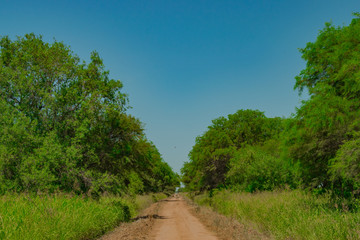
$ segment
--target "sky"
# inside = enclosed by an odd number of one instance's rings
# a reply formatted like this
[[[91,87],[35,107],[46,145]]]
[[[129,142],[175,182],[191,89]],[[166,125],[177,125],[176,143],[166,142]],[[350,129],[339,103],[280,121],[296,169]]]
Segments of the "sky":
[[[307,42],[315,41],[319,31],[324,27],[325,22],[331,22],[335,25],[348,25],[353,17],[352,12],[360,12],[360,0],[303,0],[299,1],[279,0],[206,0],[179,0],[95,1],[89,0],[33,1],[0,0],[0,36],[7,35],[14,39],[27,33],[41,34],[46,42],[51,42],[55,39],[69,45],[74,53],[82,59],[89,62],[90,53],[95,50],[100,54],[106,67],[110,72],[110,77],[122,81],[124,85],[123,91],[128,94],[132,108],[129,113],[139,118],[144,124],[146,136],[157,146],[165,161],[179,174],[184,161],[188,161],[188,154],[195,142],[195,138],[204,133],[213,119],[233,113],[240,109],[257,109],[264,112],[267,117],[289,117],[307,96],[294,91],[295,78],[305,66],[298,49],[305,47]]]

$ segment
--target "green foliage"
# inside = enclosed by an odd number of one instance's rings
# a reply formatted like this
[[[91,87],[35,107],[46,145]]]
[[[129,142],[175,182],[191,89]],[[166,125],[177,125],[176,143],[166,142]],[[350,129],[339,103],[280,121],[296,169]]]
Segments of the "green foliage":
[[[360,115],[359,97],[360,93],[360,60],[359,56],[360,38],[360,20],[357,14],[349,26],[335,27],[331,24],[327,23],[324,29],[320,32],[316,41],[312,43],[308,43],[305,48],[301,49],[302,56],[307,62],[306,68],[296,77],[296,83],[295,87],[301,91],[306,87],[310,95],[310,99],[304,102],[298,110],[292,125],[287,131],[288,135],[284,139],[284,148],[288,148],[288,157],[295,161],[299,161],[302,167],[304,184],[309,187],[316,188],[326,188],[335,187],[336,192],[339,186],[348,185],[346,178],[341,178],[345,183],[339,183],[339,171],[343,171],[340,175],[345,176],[344,170],[339,170],[340,162],[346,161],[345,152],[355,150],[359,147],[353,144],[355,139],[352,132],[360,128],[358,120]],[[354,149],[349,150],[350,146]]]
[[[346,197],[353,196],[359,197],[360,193],[360,139],[356,137],[356,139],[348,141],[340,147],[336,155],[330,162],[329,172],[334,185],[333,187],[335,191],[341,195]]]
[[[303,59],[307,61],[306,69],[302,70],[300,74],[296,78],[296,83],[295,87],[301,91],[306,87],[309,91],[310,95],[315,95],[322,90],[318,88],[319,83],[328,85],[336,96],[342,96],[348,99],[358,98],[360,92],[359,81],[360,81],[359,68],[360,54],[358,50],[360,46],[360,17],[355,13],[355,17],[349,26],[336,27],[329,23],[326,23],[325,28],[321,30],[316,41],[308,43],[305,48],[300,49]]]
[[[265,146],[248,146],[237,151],[234,157],[230,160],[229,169],[230,169],[227,174],[226,181],[227,185],[234,189],[250,192],[266,190],[273,190],[280,187],[283,188],[290,187],[295,189],[298,185],[297,170],[296,166],[291,165],[289,162],[279,157],[277,149],[278,141],[273,140],[265,143]]]
[[[122,83],[118,80],[110,79],[109,74],[97,52],[92,52],[90,63],[83,62],[62,42],[45,43],[40,36],[28,34],[23,37],[19,37],[14,41],[5,36],[0,39],[0,109],[2,113],[0,117],[0,192],[12,191],[53,192],[57,190],[80,193],[88,193],[97,198],[102,192],[122,193],[128,191],[135,193],[163,190],[169,184],[173,189],[178,183],[178,177],[162,159],[155,146],[145,138],[141,121],[126,113],[128,106],[127,95],[122,92]]]
[[[284,138],[284,148],[288,148],[288,155],[290,158],[300,162],[302,167],[304,182],[311,187],[316,187],[320,185],[324,186],[328,186],[329,182],[329,177],[327,173],[329,160],[335,156],[337,151],[344,142],[349,139],[350,126],[356,117],[357,113],[351,111],[352,105],[345,99],[335,96],[323,96],[314,96],[308,101],[303,103],[302,107],[298,110],[294,120],[289,125]]]
[[[129,176],[129,180],[128,191],[130,194],[139,194],[143,192],[144,188],[143,183],[140,177],[135,172],[131,172]]]
[[[189,162],[185,163],[182,172],[182,178],[187,190],[198,190],[227,187],[253,192],[257,190],[271,190],[278,187],[307,188],[316,193],[322,193],[330,191],[335,195],[348,198],[358,197],[360,192],[359,144],[360,118],[360,14],[356,14],[349,26],[336,27],[326,22],[325,28],[321,30],[315,42],[308,43],[305,48],[301,49],[302,57],[307,63],[306,67],[296,78],[295,88],[301,92],[306,89],[309,94],[310,98],[301,105],[290,119],[284,120],[277,118],[270,119],[265,117],[262,112],[250,110],[241,110],[234,114],[216,119],[204,134],[196,139],[196,143],[189,155]]]
[[[263,112],[255,110],[239,110],[234,114],[230,114],[227,119],[223,117],[213,120],[213,123],[204,134],[196,139],[196,143],[189,155],[190,162],[186,163],[182,169],[183,177],[183,181],[189,190],[197,190],[210,189],[223,186],[226,182],[229,184],[244,185],[249,186],[249,190],[262,189],[252,180],[250,180],[250,172],[245,173],[249,165],[255,168],[259,167],[254,165],[262,163],[269,164],[269,168],[261,166],[267,168],[263,171],[270,171],[269,169],[274,167],[265,161],[254,161],[248,146],[255,145],[261,146],[267,141],[278,137],[283,128],[283,120],[279,118],[266,118]],[[273,181],[268,179],[265,181]]]

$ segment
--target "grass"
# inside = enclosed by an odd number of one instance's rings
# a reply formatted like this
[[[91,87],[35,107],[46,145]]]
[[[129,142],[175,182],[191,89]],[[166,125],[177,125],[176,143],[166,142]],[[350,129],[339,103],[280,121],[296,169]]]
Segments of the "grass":
[[[142,196],[138,196],[135,198],[122,198],[110,196],[104,196],[98,201],[78,196],[71,196],[62,194],[49,196],[32,196],[23,194],[21,195],[8,195],[0,196],[0,239],[18,240],[25,239],[93,239],[116,227],[120,222],[127,221],[136,215],[141,210],[145,208],[155,201],[167,197],[162,194]]]
[[[248,193],[234,193],[227,191],[219,191],[211,199],[205,194],[194,197],[195,202],[200,205],[208,206],[220,213],[237,219],[240,223],[264,233],[274,239],[317,239],[360,239],[360,213],[356,212],[346,212],[329,207],[329,199],[325,196],[316,197],[301,191],[284,191],[264,192],[252,194]]]

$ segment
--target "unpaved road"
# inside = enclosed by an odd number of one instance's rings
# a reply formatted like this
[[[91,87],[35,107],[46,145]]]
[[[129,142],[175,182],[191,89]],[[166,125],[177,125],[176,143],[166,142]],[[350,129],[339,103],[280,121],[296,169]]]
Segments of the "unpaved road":
[[[199,220],[190,213],[191,208],[182,197],[176,195],[174,196],[154,204],[148,208],[138,217],[132,223],[123,223],[113,231],[101,237],[99,240],[193,240],[213,240],[218,239],[213,232],[209,231]]]
[[[153,204],[142,212],[141,215],[136,218],[131,222],[127,223],[122,223],[119,227],[103,236],[98,240],[189,240],[200,240],[204,239],[209,240],[217,239],[222,240],[248,240],[257,239],[266,240],[270,239],[269,237],[241,224],[235,220],[226,217],[212,211],[210,209],[198,206],[180,196],[177,195]]]
[[[166,200],[166,202],[159,211],[159,216],[156,220],[154,224],[153,228],[150,234],[150,239],[159,240],[192,240],[190,239],[199,240],[216,240],[217,238],[215,234],[206,229],[204,225],[195,217],[189,212],[189,207],[182,198],[178,197],[173,197]]]

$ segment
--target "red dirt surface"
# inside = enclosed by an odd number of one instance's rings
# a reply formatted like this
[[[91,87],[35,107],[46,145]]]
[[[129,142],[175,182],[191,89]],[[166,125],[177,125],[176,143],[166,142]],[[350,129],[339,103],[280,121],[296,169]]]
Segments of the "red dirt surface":
[[[216,213],[207,208],[198,206],[191,201],[179,195],[174,196],[154,204],[150,207],[143,211],[141,215],[134,219],[133,222],[121,224],[118,228],[100,238],[99,240],[189,240],[223,240],[234,239],[238,240],[249,239],[269,239],[269,237],[246,227],[235,220]]]
[[[210,231],[200,222],[198,218],[194,217],[189,211],[189,207],[183,199],[179,197],[173,197],[166,200],[166,204],[160,209],[159,214],[160,218],[156,219],[151,233],[150,234],[150,239],[159,240],[167,240],[171,239],[176,240],[188,239],[207,240],[216,240],[218,239],[215,234]]]

